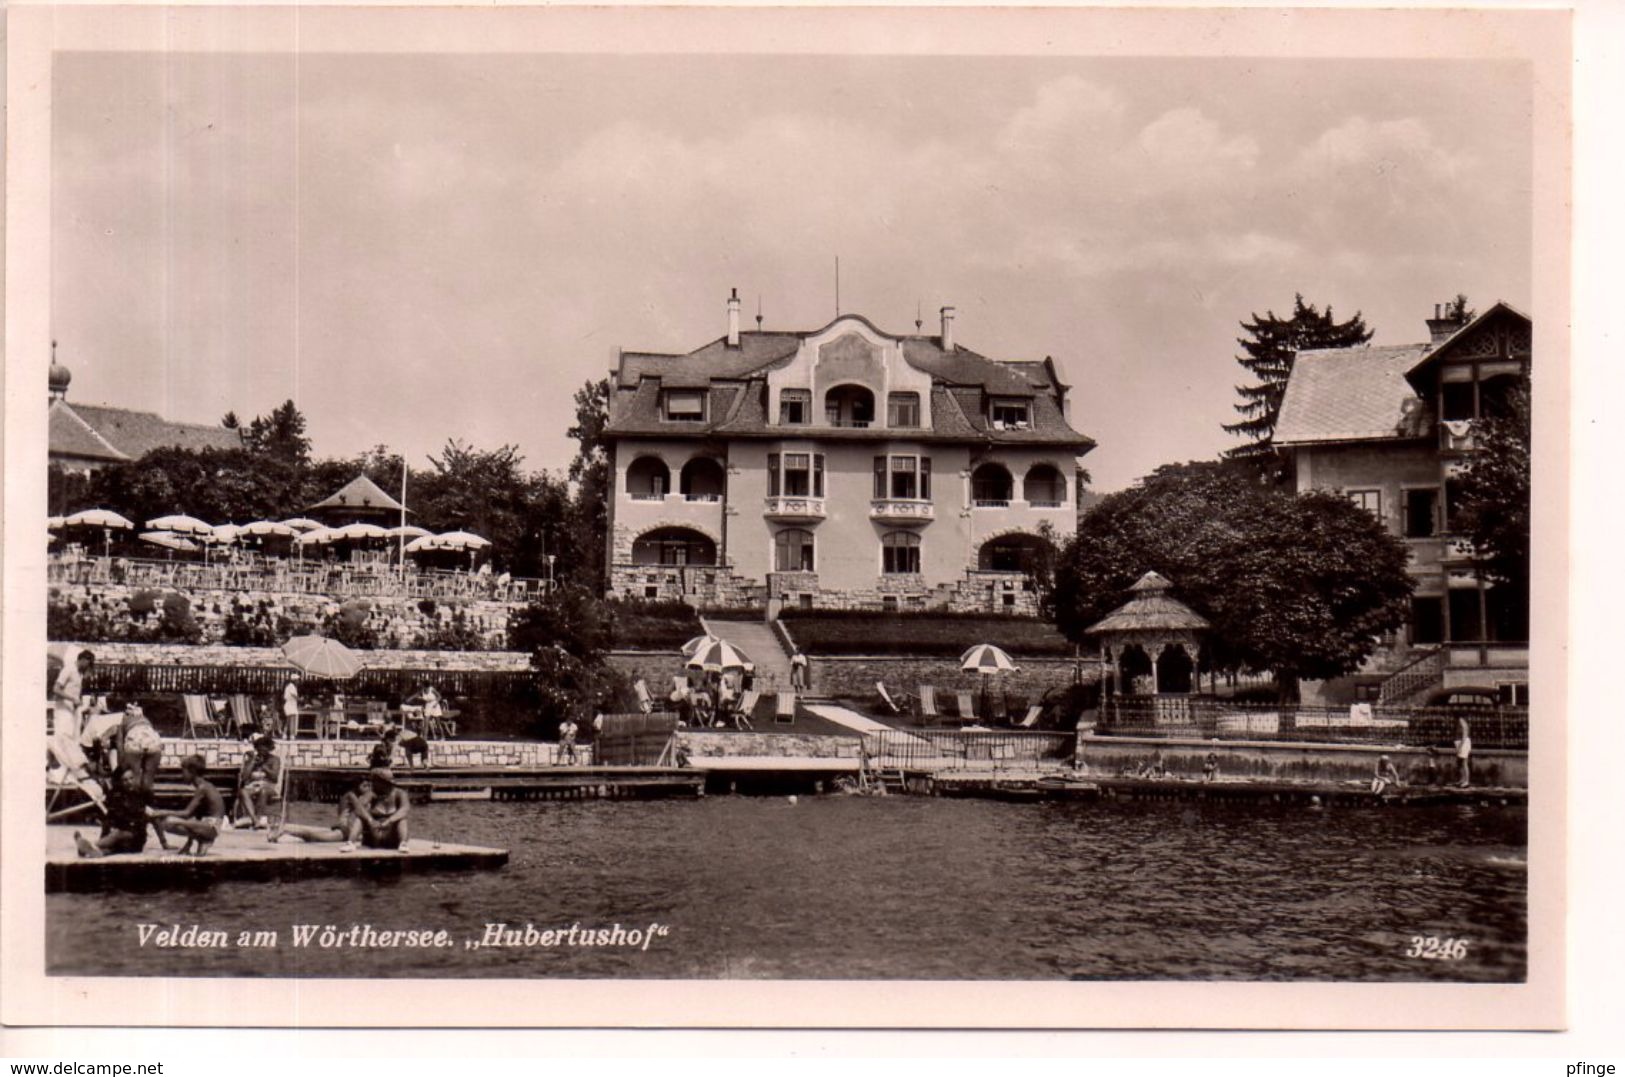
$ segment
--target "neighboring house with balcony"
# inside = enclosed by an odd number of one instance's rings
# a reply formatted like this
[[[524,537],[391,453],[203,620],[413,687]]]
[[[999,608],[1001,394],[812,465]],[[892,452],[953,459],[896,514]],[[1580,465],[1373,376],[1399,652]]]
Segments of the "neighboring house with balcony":
[[[1498,688],[1507,702],[1525,702],[1528,677],[1526,603],[1512,601],[1476,573],[1471,544],[1453,528],[1457,479],[1473,454],[1473,423],[1503,411],[1510,394],[1530,370],[1532,343],[1531,319],[1502,302],[1468,321],[1454,320],[1437,308],[1428,323],[1431,339],[1425,344],[1304,351],[1295,358],[1273,439],[1295,476],[1297,490],[1337,489],[1369,509],[1411,548],[1410,570],[1417,583],[1408,626],[1381,650],[1365,672],[1345,683],[1323,686],[1330,698],[1409,700],[1437,687],[1479,686]]]
[[[1052,360],[998,363],[954,341],[954,310],[944,307],[940,335],[894,335],[851,313],[813,331],[740,331],[737,295],[728,301],[726,335],[686,354],[623,352],[613,373],[607,439],[615,485],[609,508],[609,590],[616,596],[683,599],[703,605],[896,609],[944,608],[1032,613],[1037,601],[1028,572],[1046,523],[1059,541],[1076,532],[1077,458],[1095,445],[1069,424],[1067,392]]]

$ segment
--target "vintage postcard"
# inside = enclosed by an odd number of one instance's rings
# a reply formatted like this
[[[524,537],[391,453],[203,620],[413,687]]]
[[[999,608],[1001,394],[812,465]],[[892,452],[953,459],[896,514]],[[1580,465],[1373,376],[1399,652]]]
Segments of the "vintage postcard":
[[[4,519],[4,1022],[19,1025],[1421,1028],[1548,1029],[1564,1023],[1570,164],[1569,15],[1555,10],[203,7],[17,5],[8,13],[7,327]]]

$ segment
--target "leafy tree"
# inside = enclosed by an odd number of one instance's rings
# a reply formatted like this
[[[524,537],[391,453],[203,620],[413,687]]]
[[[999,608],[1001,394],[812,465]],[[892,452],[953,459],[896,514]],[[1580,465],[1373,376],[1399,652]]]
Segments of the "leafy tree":
[[[1272,440],[1284,392],[1297,353],[1305,350],[1354,346],[1369,341],[1372,335],[1358,311],[1349,321],[1337,322],[1329,305],[1323,313],[1297,293],[1291,317],[1281,318],[1271,310],[1261,317],[1254,312],[1251,321],[1240,324],[1248,336],[1236,339],[1244,352],[1235,359],[1258,381],[1252,385],[1236,387],[1243,401],[1233,406],[1243,419],[1223,427],[1228,432],[1248,439],[1247,443],[1227,452],[1231,458],[1258,460],[1272,455]]]
[[[92,498],[90,476],[80,471],[69,470],[56,463],[51,463],[48,468],[47,483],[47,502],[49,515],[67,515],[96,506]]]
[[[602,593],[608,580],[605,558],[608,524],[608,502],[612,493],[604,432],[609,420],[610,383],[606,377],[596,382],[588,382],[575,394],[576,422],[566,433],[580,443],[577,455],[571,464],[569,476],[576,485],[576,496],[570,517],[572,553],[569,575]]]
[[[1128,588],[1145,572],[1155,570],[1172,581],[1177,595],[1213,624],[1204,661],[1209,669],[1269,669],[1290,697],[1300,678],[1329,678],[1353,672],[1373,651],[1377,636],[1403,624],[1414,583],[1406,571],[1407,549],[1372,516],[1344,497],[1322,491],[1293,495],[1261,479],[1255,469],[1236,461],[1166,465],[1130,489],[1104,497],[1081,521],[1078,534],[1060,557],[1053,600],[1056,623],[1074,641],[1086,640],[1084,630],[1128,599]]]
[[[1515,638],[1520,630],[1526,635],[1530,587],[1531,395],[1527,377],[1509,394],[1504,412],[1481,419],[1474,427],[1475,451],[1456,484],[1453,529],[1471,538],[1481,575],[1511,598],[1503,609],[1505,638]]]
[[[535,729],[551,733],[567,714],[585,718],[591,709],[608,705],[621,688],[621,679],[603,660],[613,638],[613,617],[605,603],[584,587],[567,584],[509,616],[509,648],[530,652],[539,688],[538,711]]]

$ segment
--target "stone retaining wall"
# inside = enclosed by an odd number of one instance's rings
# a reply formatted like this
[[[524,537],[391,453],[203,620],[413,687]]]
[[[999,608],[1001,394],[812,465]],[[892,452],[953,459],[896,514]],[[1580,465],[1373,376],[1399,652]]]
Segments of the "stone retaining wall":
[[[875,681],[882,681],[894,696],[904,693],[915,694],[921,685],[933,685],[937,690],[939,705],[952,706],[952,694],[959,690],[981,692],[982,677],[960,670],[957,659],[901,656],[814,656],[809,656],[810,690],[817,695],[868,701],[876,699]],[[1064,689],[1072,684],[1078,664],[1070,657],[1018,658],[1020,672],[995,679],[993,689],[1003,686],[1010,696],[1023,696],[1034,704],[1049,689]],[[1080,664],[1085,681],[1098,677],[1098,664],[1086,661]]]
[[[1179,776],[1196,777],[1202,775],[1205,758],[1210,751],[1218,756],[1220,774],[1225,777],[1249,777],[1299,781],[1370,781],[1382,756],[1388,756],[1403,779],[1409,782],[1421,782],[1428,757],[1426,749],[1383,746],[1247,741],[1216,742],[1192,738],[1152,738],[1084,735],[1079,737],[1078,754],[1091,769],[1110,776],[1151,760],[1160,749],[1166,767]],[[1475,784],[1528,788],[1528,753],[1496,750],[1474,752],[1472,765]],[[1442,781],[1455,781],[1455,759],[1446,751],[1433,756]]]
[[[688,752],[694,766],[703,766],[703,759],[736,756],[802,758],[831,758],[854,759],[860,757],[862,741],[858,738],[829,735],[775,733],[715,733],[684,729],[677,733],[679,743]]]
[[[141,665],[192,665],[286,668],[290,665],[277,647],[241,647],[212,644],[199,645],[111,642],[70,644],[91,650],[99,663]],[[523,672],[530,668],[529,653],[508,651],[433,651],[391,650],[359,651],[369,668],[386,669],[510,672]]]
[[[634,651],[619,650],[608,653],[606,660],[608,665],[625,676],[630,683],[641,679],[645,681],[651,696],[657,704],[668,697],[672,690],[674,677],[685,675],[686,658],[677,651]]]
[[[431,741],[429,762],[435,767],[533,767],[555,765],[559,746],[555,743],[486,741]],[[308,740],[279,742],[276,751],[286,764],[298,768],[366,768],[375,740],[351,740]],[[183,738],[165,738],[161,766],[178,769],[181,758],[195,753],[203,756],[211,768],[238,768],[251,749],[247,743],[225,740],[195,740]],[[584,765],[591,763],[591,746],[577,745],[577,764]],[[395,767],[400,768],[404,762],[404,754],[397,752]]]

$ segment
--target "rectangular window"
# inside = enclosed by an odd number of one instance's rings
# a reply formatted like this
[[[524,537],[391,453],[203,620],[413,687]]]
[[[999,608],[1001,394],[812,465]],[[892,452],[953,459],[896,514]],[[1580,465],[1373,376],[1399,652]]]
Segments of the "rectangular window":
[[[803,425],[810,422],[811,402],[811,391],[786,389],[780,391],[780,404],[779,423],[787,425]]]
[[[1461,498],[1460,482],[1456,479],[1446,479],[1444,491],[1444,532],[1451,535],[1457,531],[1457,519],[1460,510]]]
[[[887,498],[887,456],[874,456],[874,468],[873,499],[880,500]]]
[[[1469,381],[1462,382],[1446,382],[1441,386],[1440,418],[1445,421],[1471,420],[1475,418],[1473,384]]]
[[[896,392],[888,394],[888,426],[899,428],[918,428],[920,424],[920,398],[918,393],[910,392]]]
[[[1405,538],[1432,538],[1437,532],[1437,504],[1438,492],[1436,488],[1405,489],[1403,496],[1404,516],[1403,524]]]
[[[1443,601],[1437,597],[1416,597],[1412,599],[1411,624],[1411,643],[1416,644],[1437,644],[1443,642]]]
[[[810,495],[811,487],[810,456],[806,453],[788,453],[783,456],[784,463],[783,486],[784,495],[790,497],[806,497]]]
[[[918,489],[916,457],[908,456],[891,457],[891,498],[912,500],[916,498]]]
[[[923,500],[931,500],[931,486],[930,482],[931,472],[929,457],[920,457],[920,488],[919,497]]]
[[[1478,642],[1484,639],[1481,623],[1478,588],[1452,588],[1449,592],[1449,637],[1452,642]]]
[[[883,556],[882,568],[885,574],[920,574],[920,544],[917,536],[887,536],[882,548]]]
[[[768,479],[768,496],[773,497],[779,496],[781,487],[780,480],[780,454],[770,453],[767,457]]]
[[[813,454],[813,496],[821,498],[825,496],[824,487],[824,454]]]
[[[1503,682],[1496,685],[1497,702],[1502,705],[1525,707],[1529,706],[1529,687],[1527,683]]]
[[[991,404],[991,417],[995,428],[1010,429],[1026,428],[1029,424],[1029,405],[1026,401],[996,400]]]
[[[882,601],[883,612],[890,613],[895,613],[899,611],[898,596],[894,595],[883,595]]]
[[[1381,490],[1367,489],[1362,490],[1348,490],[1347,495],[1351,501],[1370,512],[1380,520],[1382,515],[1381,510]]]
[[[705,393],[700,390],[668,390],[665,394],[665,418],[669,421],[704,421]]]

